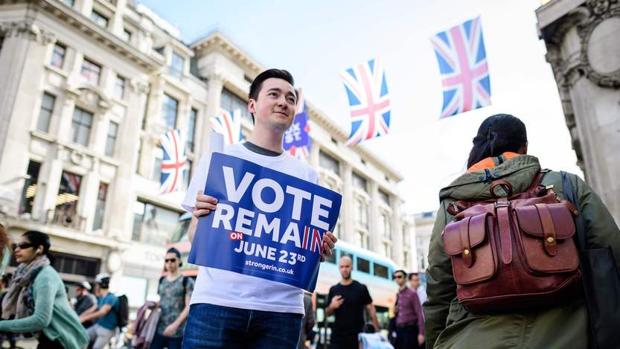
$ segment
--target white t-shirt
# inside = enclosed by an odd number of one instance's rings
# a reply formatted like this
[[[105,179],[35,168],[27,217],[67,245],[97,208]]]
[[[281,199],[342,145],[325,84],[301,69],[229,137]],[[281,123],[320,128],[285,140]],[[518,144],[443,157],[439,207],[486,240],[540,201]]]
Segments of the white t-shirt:
[[[303,295],[303,289],[273,281],[224,270],[200,266],[190,304],[206,303],[216,305],[236,308],[276,312],[304,314]],[[317,172],[307,164],[291,156],[285,152],[278,156],[269,156],[256,153],[248,149],[243,144],[236,144],[225,147],[223,152],[228,155],[234,156],[280,172],[288,174],[313,183],[318,183]],[[185,210],[192,212],[195,207],[195,200],[197,192],[203,192],[206,181],[210,159],[210,155],[204,155],[195,171],[182,205]]]

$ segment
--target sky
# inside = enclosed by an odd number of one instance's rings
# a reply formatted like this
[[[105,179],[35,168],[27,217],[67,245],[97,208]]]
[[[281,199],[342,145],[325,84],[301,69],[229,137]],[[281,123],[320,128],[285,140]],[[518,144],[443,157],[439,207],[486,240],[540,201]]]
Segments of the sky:
[[[297,87],[301,87],[307,100],[327,115],[348,134],[350,127],[350,117],[346,93],[339,75],[342,70],[376,57],[383,61],[392,107],[390,133],[386,136],[364,142],[365,147],[396,169],[404,178],[399,185],[399,193],[405,201],[404,212],[411,213],[437,210],[439,190],[464,172],[473,137],[484,118],[497,113],[508,113],[520,117],[528,129],[529,153],[538,157],[543,168],[560,169],[582,175],[576,163],[551,67],[545,60],[544,42],[538,38],[535,11],[540,6],[541,0],[388,0],[382,1],[360,0],[323,0],[303,1],[269,0],[182,0],[138,0],[179,29],[183,42],[190,44],[214,31],[220,32],[264,67],[286,68],[294,75]],[[442,102],[442,92],[439,70],[430,39],[435,34],[477,16],[481,18],[491,82],[491,106],[439,120]]]

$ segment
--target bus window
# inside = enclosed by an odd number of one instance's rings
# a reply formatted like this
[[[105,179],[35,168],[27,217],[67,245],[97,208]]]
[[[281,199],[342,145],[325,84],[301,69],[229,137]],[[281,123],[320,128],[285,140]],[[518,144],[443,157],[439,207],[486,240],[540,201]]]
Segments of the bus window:
[[[370,273],[370,263],[368,260],[358,257],[356,258],[357,262],[357,270],[362,272],[369,273]]]
[[[373,265],[374,273],[375,276],[387,279],[389,279],[388,269],[389,268],[385,266],[378,263],[374,263]]]

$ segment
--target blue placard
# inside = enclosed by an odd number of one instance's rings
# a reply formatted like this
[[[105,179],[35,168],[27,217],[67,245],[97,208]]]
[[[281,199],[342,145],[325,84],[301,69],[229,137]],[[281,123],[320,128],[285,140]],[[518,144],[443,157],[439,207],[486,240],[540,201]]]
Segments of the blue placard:
[[[231,271],[275,281],[312,291],[315,287],[318,275],[323,234],[327,231],[332,231],[336,224],[341,204],[341,195],[335,192],[298,178],[225,154],[213,152],[204,193],[218,199],[217,209],[199,220],[188,262],[203,266]]]

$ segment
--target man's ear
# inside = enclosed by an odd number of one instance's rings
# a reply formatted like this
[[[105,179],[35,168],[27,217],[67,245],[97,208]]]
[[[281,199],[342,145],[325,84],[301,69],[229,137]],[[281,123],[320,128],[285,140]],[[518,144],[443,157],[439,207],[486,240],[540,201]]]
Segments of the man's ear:
[[[250,99],[248,102],[248,110],[251,114],[255,114],[256,112],[256,101],[254,99]]]

